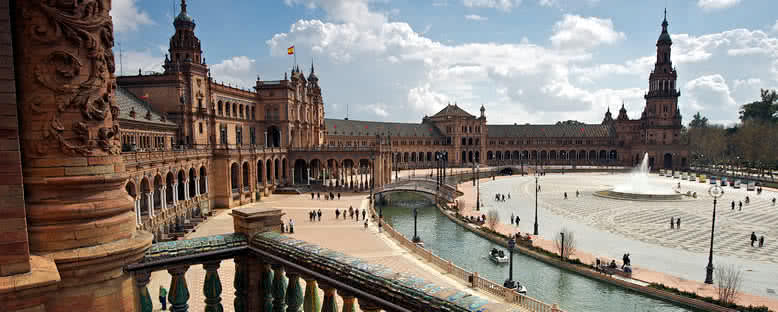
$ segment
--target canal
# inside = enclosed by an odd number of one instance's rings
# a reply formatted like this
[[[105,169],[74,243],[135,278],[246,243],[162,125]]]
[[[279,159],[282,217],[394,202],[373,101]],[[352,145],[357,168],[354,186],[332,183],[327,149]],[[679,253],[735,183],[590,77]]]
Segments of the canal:
[[[616,311],[620,312],[641,311],[667,312],[672,311],[693,311],[675,305],[572,273],[514,252],[514,280],[520,281],[528,290],[528,295],[548,303],[556,303],[563,309],[569,312],[598,311]],[[508,274],[508,264],[497,265],[486,257],[492,248],[503,248],[463,228],[450,220],[430,204],[418,208],[418,233],[427,249],[465,269],[495,282],[502,284]],[[408,237],[413,237],[413,221],[412,208],[391,205],[382,207],[385,220],[398,231]]]

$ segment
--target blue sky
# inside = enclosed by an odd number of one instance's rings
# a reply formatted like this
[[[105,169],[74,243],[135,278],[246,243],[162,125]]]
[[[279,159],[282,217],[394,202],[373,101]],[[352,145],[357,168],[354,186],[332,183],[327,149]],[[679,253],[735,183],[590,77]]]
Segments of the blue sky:
[[[680,106],[685,123],[698,111],[716,122],[736,123],[738,106],[757,99],[759,88],[778,88],[778,21],[767,5],[772,0],[670,0],[660,1],[585,0],[188,0],[188,13],[197,21],[196,31],[215,80],[251,87],[258,75],[267,80],[280,80],[293,63],[285,49],[294,43],[298,62],[308,72],[313,59],[323,92],[327,118],[344,118],[347,108],[351,119],[417,122],[451,101],[477,115],[479,106],[485,105],[489,123],[550,123],[571,118],[591,123],[600,122],[607,107],[616,110],[624,102],[631,118],[638,118],[643,108],[648,76],[653,66],[656,40],[660,32],[663,10],[667,7],[673,46],[672,58],[679,74]],[[140,67],[144,71],[159,71],[173,30],[172,19],[180,10],[180,0],[113,0],[113,14],[117,41],[121,44],[123,73],[135,75]]]

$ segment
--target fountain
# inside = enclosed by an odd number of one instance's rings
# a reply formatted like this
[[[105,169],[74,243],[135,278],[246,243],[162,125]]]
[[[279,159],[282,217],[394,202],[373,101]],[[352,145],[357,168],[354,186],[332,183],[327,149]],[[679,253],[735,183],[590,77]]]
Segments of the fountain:
[[[629,176],[630,178],[628,183],[617,185],[612,189],[600,191],[593,193],[597,196],[614,199],[633,200],[661,201],[668,200],[678,200],[682,199],[682,195],[677,193],[669,187],[662,185],[658,185],[650,183],[648,175],[650,171],[648,164],[648,155],[646,152],[639,166],[635,167]]]

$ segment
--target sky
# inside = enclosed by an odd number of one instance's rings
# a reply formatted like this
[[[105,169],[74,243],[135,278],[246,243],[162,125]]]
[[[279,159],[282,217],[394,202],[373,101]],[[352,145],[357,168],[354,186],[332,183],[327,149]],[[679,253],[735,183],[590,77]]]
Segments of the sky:
[[[322,88],[326,117],[381,121],[418,122],[453,102],[475,115],[483,104],[489,124],[553,123],[571,119],[598,124],[609,107],[615,115],[623,102],[631,118],[638,118],[643,110],[650,72],[655,62],[656,45],[665,8],[673,43],[671,56],[678,73],[679,104],[685,125],[697,111],[717,123],[737,123],[739,106],[759,99],[759,88],[778,89],[778,21],[767,4],[776,0],[663,0],[642,1],[604,0],[187,0],[187,11],[197,24],[195,31],[214,79],[249,89],[259,76],[264,80],[281,80],[294,64],[294,58],[287,55],[287,48],[294,44],[297,64],[308,74],[313,63]],[[180,12],[180,0],[113,0],[112,13],[121,74],[160,71],[173,32],[172,19]]]

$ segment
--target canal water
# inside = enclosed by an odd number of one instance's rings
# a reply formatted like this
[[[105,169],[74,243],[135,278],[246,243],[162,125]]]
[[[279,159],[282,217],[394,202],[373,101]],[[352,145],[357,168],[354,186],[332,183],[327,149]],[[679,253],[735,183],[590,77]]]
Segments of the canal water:
[[[628,312],[647,311],[665,312],[676,311],[693,311],[688,309],[671,304],[566,271],[514,252],[513,258],[514,266],[514,278],[528,288],[528,295],[547,303],[555,303],[568,312],[601,311]],[[508,264],[497,265],[486,257],[492,248],[503,248],[467,230],[450,220],[430,204],[418,207],[418,233],[426,248],[439,256],[452,262],[470,272],[478,272],[480,276],[501,284],[505,281],[508,275]],[[383,214],[387,222],[406,237],[413,237],[413,216],[411,208],[397,205],[383,206]]]

